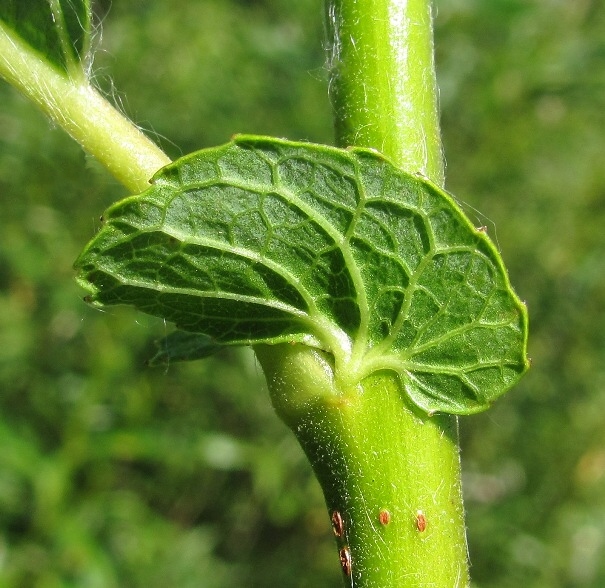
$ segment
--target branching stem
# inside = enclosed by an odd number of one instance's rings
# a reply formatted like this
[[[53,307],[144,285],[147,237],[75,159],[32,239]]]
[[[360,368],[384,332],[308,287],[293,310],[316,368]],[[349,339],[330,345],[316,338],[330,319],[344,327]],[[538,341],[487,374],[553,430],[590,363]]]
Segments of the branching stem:
[[[127,118],[116,109],[91,86],[83,72],[79,75],[74,71],[69,75],[58,70],[25,44],[0,22],[0,75],[36,104],[56,123],[63,128],[89,153],[99,160],[113,176],[134,192],[139,192],[148,187],[148,180],[157,170],[170,162],[169,157]]]
[[[387,371],[370,375],[358,385],[342,389],[334,379],[331,357],[301,345],[258,346],[256,351],[267,377],[273,402],[278,414],[294,430],[322,485],[335,531],[345,585],[361,588],[460,588],[468,585],[456,419],[448,416],[430,416],[415,411],[405,397],[396,376]],[[327,10],[331,39],[331,90],[335,111],[337,144],[376,147],[408,171],[423,173],[438,184],[444,183],[432,46],[430,0],[327,0]],[[138,193],[147,187],[149,178],[170,159],[90,85],[83,72],[59,72],[0,23],[0,74],[49,115],[129,189]]]

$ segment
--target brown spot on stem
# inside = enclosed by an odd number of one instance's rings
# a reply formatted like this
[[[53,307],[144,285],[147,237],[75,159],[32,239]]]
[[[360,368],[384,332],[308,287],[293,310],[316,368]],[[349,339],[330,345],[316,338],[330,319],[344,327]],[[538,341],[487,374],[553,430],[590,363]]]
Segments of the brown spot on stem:
[[[339,511],[333,511],[331,518],[332,526],[335,537],[342,537],[344,530],[344,522],[342,516]]]
[[[348,546],[346,546],[339,550],[339,555],[341,566],[343,572],[347,577],[351,576],[352,570],[352,562],[350,550]]]
[[[384,509],[381,509],[379,513],[379,522],[383,525],[385,526],[389,524],[391,520],[391,514],[388,510]]]
[[[427,520],[422,510],[418,510],[416,514],[416,526],[418,531],[422,533],[426,530],[427,526]]]

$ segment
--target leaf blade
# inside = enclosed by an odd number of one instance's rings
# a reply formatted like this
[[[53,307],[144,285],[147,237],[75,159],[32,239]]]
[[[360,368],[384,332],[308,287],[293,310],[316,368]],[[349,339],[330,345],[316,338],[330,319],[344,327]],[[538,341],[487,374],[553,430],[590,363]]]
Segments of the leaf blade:
[[[334,356],[336,379],[347,386],[380,369],[396,370],[407,394],[422,410],[467,413],[484,409],[514,383],[526,369],[527,312],[512,290],[500,256],[485,234],[473,227],[451,197],[428,182],[399,170],[381,155],[366,149],[348,150],[253,136],[240,136],[227,145],[191,154],[159,171],[150,190],[114,205],[106,213],[106,225],[78,259],[79,282],[91,291],[94,301],[103,304],[127,303],[175,323],[177,328],[211,337],[218,345],[299,342],[326,350]]]
[[[177,330],[171,333],[159,341],[157,344],[158,349],[156,353],[148,362],[149,366],[169,365],[174,362],[188,361],[205,358],[210,356],[221,350],[222,346],[218,344],[209,336]]]

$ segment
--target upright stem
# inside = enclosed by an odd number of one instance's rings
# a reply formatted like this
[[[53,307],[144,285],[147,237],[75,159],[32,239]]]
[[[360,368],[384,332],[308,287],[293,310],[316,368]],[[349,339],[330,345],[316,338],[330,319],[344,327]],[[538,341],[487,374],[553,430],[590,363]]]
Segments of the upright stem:
[[[333,522],[345,585],[361,588],[462,588],[469,584],[456,417],[446,415],[429,416],[415,409],[404,395],[396,376],[385,371],[370,376],[353,389],[339,389],[331,376],[330,359],[300,346],[256,349],[266,374],[274,406],[284,421],[292,428],[311,462],[321,484]],[[327,14],[331,45],[330,64],[331,70],[330,93],[333,100],[337,143],[342,146],[354,145],[377,148],[407,171],[421,173],[442,186],[444,174],[438,118],[437,91],[433,58],[431,5],[429,0],[327,0]]]
[[[457,423],[453,417],[436,415],[430,418],[410,406],[403,395],[398,380],[387,372],[377,373],[365,379],[358,387],[339,389],[332,378],[329,359],[301,345],[276,346],[257,346],[256,352],[267,378],[273,404],[279,415],[294,432],[311,463],[323,490],[329,514],[332,518],[345,586],[361,588],[462,588],[468,586],[468,575],[457,441]]]
[[[334,107],[336,140],[340,146],[358,145],[378,149],[407,171],[421,173],[439,185],[443,185],[444,171],[439,124],[438,93],[434,64],[431,0],[327,0],[327,16],[330,45],[329,65],[331,70],[330,93]]]
[[[434,63],[431,0],[327,0],[327,14],[331,45],[331,78],[330,89],[335,115],[336,142],[342,146],[359,145],[378,149],[407,171],[420,172],[439,185],[444,184],[444,169],[439,124],[438,92]],[[399,492],[392,491],[393,506],[404,515],[400,524],[407,528],[407,533],[400,531],[390,548],[411,555],[398,561],[406,569],[390,572],[391,586],[463,586],[468,584],[467,555],[461,490],[456,417],[443,415],[437,418],[415,413],[403,399],[393,375],[383,374],[363,384],[366,395],[375,394],[375,400],[367,400],[378,419],[374,419],[375,426],[384,431],[391,429],[383,445],[368,448],[376,456],[392,450],[386,461],[390,465],[381,472],[383,490],[397,484]],[[409,518],[415,507],[425,517],[410,534]],[[383,539],[376,541],[376,551],[380,554],[384,549]],[[387,399],[390,410],[378,405]],[[420,531],[426,519],[428,529]],[[371,560],[377,556],[366,551]]]

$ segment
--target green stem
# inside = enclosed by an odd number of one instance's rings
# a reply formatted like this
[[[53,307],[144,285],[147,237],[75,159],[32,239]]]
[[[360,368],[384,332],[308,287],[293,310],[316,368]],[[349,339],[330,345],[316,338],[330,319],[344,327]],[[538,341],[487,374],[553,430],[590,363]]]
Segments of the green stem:
[[[402,395],[398,381],[389,372],[377,373],[365,379],[360,386],[349,389],[338,389],[332,377],[329,358],[300,345],[257,346],[256,352],[267,378],[273,404],[278,414],[294,432],[311,463],[323,490],[329,514],[335,520],[342,520],[343,532],[336,537],[339,554],[350,554],[351,569],[342,568],[345,586],[369,588],[460,588],[468,585],[463,511],[460,491],[456,420],[446,415],[429,417],[411,408]]]
[[[456,418],[448,415],[429,416],[414,409],[403,394],[397,377],[388,371],[372,375],[351,389],[339,389],[333,378],[330,357],[297,345],[257,349],[277,412],[296,434],[322,485],[329,513],[338,527],[343,520],[343,533],[336,537],[346,587],[375,588],[468,587],[469,583]],[[443,186],[443,165],[438,118],[437,91],[433,59],[431,4],[426,0],[328,0],[327,13],[332,46],[330,91],[334,106],[337,143],[342,146],[355,145],[377,148],[410,172],[419,172]]]
[[[84,75],[69,75],[55,68],[24,43],[0,22],[0,75],[41,108],[54,121],[68,132],[86,151],[94,156],[121,182],[130,190],[137,193],[148,187],[148,180],[157,170],[170,162],[169,158],[129,120],[104,99],[89,83]]]
[[[435,73],[431,5],[429,0],[328,0],[327,11],[332,50],[331,96],[333,101],[337,142],[342,146],[352,144],[376,148],[409,172],[420,172],[441,186],[445,180],[439,124],[438,92]],[[409,516],[416,506],[426,516],[427,528],[421,540],[402,533],[392,533],[388,547],[376,538],[367,549],[367,538],[374,525],[361,521],[366,549],[361,549],[353,560],[369,569],[391,566],[389,583],[364,579],[363,586],[466,586],[469,582],[456,417],[444,415],[437,418],[415,413],[401,395],[396,378],[388,373],[363,384],[370,413],[380,415],[380,420],[368,418],[366,426],[389,432],[382,445],[378,438],[367,450],[383,455],[387,463],[397,464],[398,469],[386,469],[382,478],[376,477],[377,494],[401,480],[392,496],[393,502]],[[365,441],[362,423],[362,432],[354,441],[360,444]],[[390,398],[389,411],[383,409],[384,398]],[[385,551],[393,558],[390,562],[383,555]],[[410,531],[405,517],[401,524]],[[355,486],[345,478],[345,486]]]
[[[421,173],[439,185],[443,186],[444,172],[439,125],[438,93],[434,64],[431,0],[327,0],[327,16],[331,50],[330,59],[331,77],[330,90],[335,116],[336,141],[341,146],[358,145],[378,149],[407,171]]]

